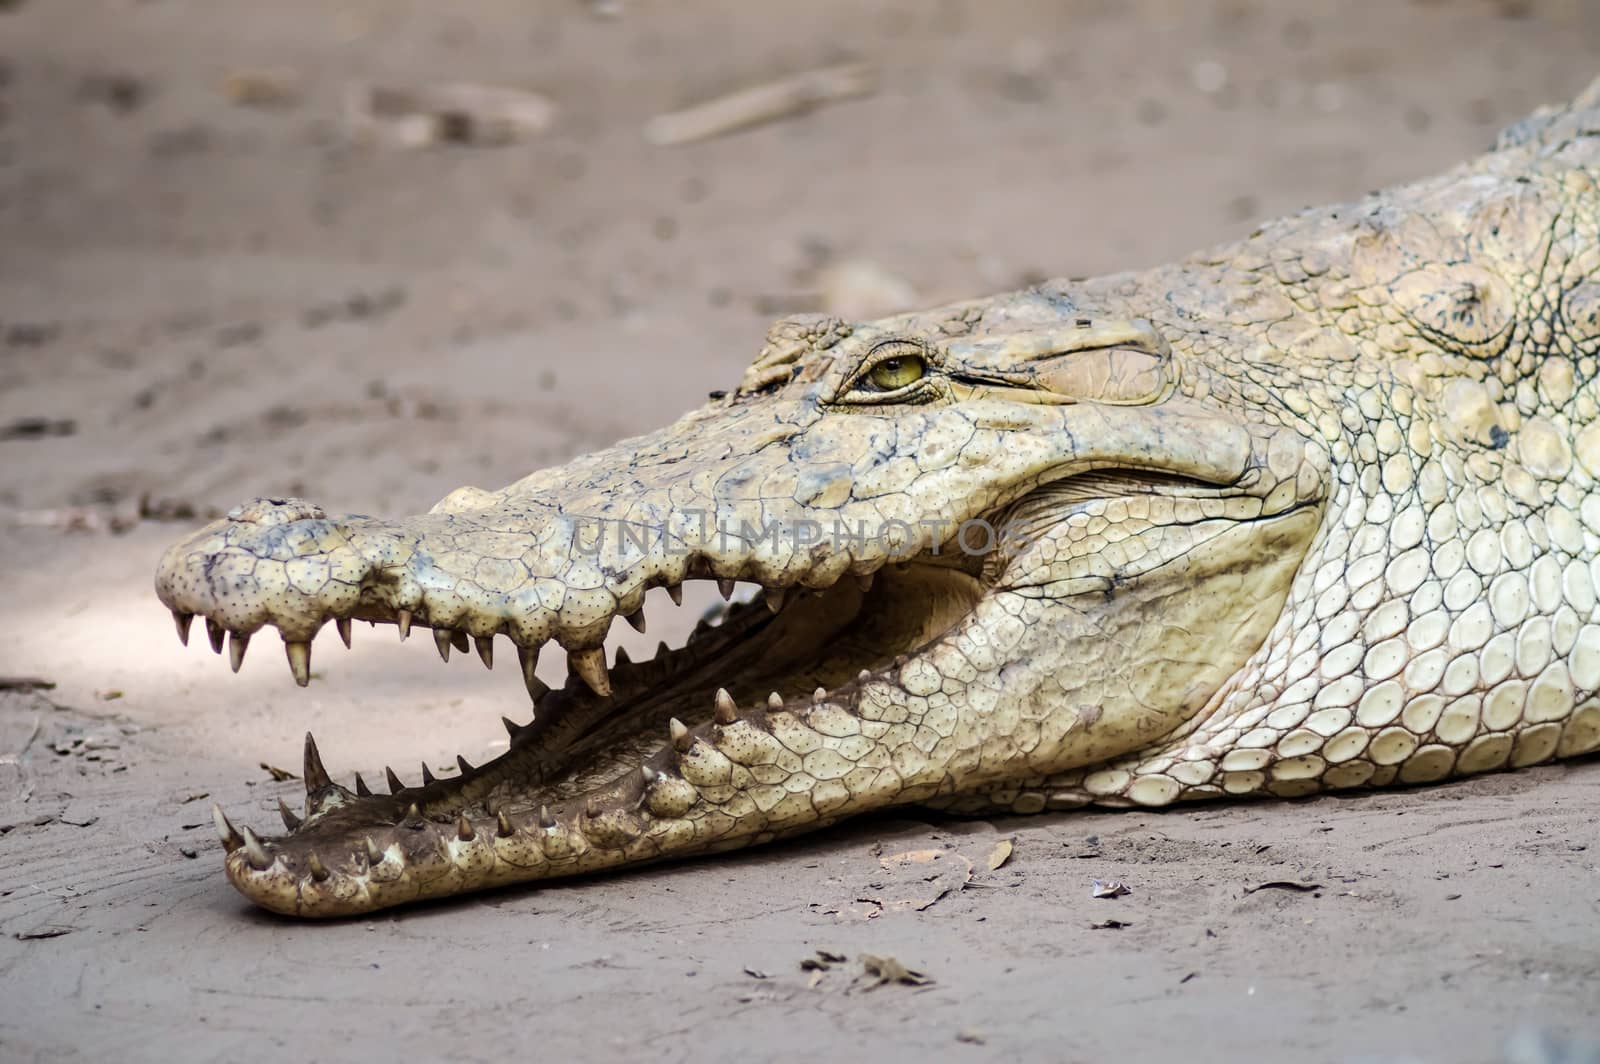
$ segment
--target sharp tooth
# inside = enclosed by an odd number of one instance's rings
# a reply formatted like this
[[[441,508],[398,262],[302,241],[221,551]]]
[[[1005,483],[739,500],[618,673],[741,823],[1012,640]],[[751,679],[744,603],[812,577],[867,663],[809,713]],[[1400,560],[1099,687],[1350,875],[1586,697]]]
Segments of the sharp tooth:
[[[870,671],[866,669],[862,669],[857,676],[857,682],[860,684],[865,684],[872,679],[872,675]]]
[[[223,649],[223,644],[226,631],[220,623],[207,617],[205,624],[210,644],[214,652],[220,655]]]
[[[783,607],[787,593],[785,589],[774,587],[765,590],[764,596],[767,607],[774,614],[778,613]]]
[[[729,725],[737,721],[737,705],[726,689],[720,687],[716,693],[714,704],[714,716],[716,723],[723,725]]]
[[[404,818],[406,821],[419,822],[423,819],[418,803],[412,802],[408,807]]]
[[[457,826],[457,836],[460,841],[469,842],[475,838],[475,833],[470,822],[465,815],[461,815],[458,819]]]
[[[493,669],[493,636],[487,637],[475,637],[474,642],[477,653],[486,669]]]
[[[631,660],[624,647],[619,646],[615,653],[615,666],[619,667],[632,664]]]
[[[297,830],[302,822],[300,817],[293,813],[280,796],[278,800],[278,809],[287,830],[293,832]]]
[[[675,606],[681,606],[683,593],[681,584],[675,583],[666,586],[666,590],[669,597]]]
[[[496,815],[497,827],[497,833],[499,837],[504,838],[510,837],[514,832],[514,828],[505,812],[500,810]]]
[[[609,697],[611,693],[611,686],[604,659],[604,649],[598,648],[568,651],[568,661],[573,671],[582,678],[592,691],[602,697]]]
[[[537,647],[525,647],[519,644],[518,653],[525,686],[532,700],[536,702],[548,692],[548,688],[536,675],[536,670],[539,652]]]
[[[397,794],[404,789],[404,785],[398,776],[391,767],[386,766],[384,770],[387,784],[389,786],[391,794]]]
[[[670,653],[670,646],[664,641],[659,641],[656,649],[653,660],[659,659],[663,658]]]
[[[602,807],[598,798],[592,797],[585,802],[584,815],[590,819],[597,819],[602,813]]]
[[[654,782],[658,774],[652,767],[646,764],[641,764],[640,769],[640,775],[645,787]]]
[[[827,694],[825,688],[819,686],[812,692],[812,703],[816,705],[820,705],[826,700]]]
[[[433,633],[436,647],[441,658],[445,663],[449,661],[452,638],[451,630],[444,628],[434,628]]]
[[[309,684],[310,674],[310,642],[285,642],[286,653],[293,677],[298,686],[305,687]]]
[[[243,844],[243,840],[226,816],[219,804],[214,803],[212,809],[213,821],[222,845],[227,853],[231,853]]]
[[[514,740],[522,730],[521,726],[510,720],[508,717],[502,716],[502,722],[505,727],[509,737]]]
[[[228,650],[231,670],[235,673],[239,672],[243,662],[249,642],[250,636],[241,632],[234,631],[230,633]]]
[[[311,875],[314,880],[319,882],[327,880],[330,876],[330,872],[323,864],[314,852],[308,854],[308,867]]]
[[[403,642],[408,638],[412,623],[412,613],[408,610],[402,609],[397,611],[396,621],[400,640]]]
[[[424,786],[429,786],[435,782],[436,778],[431,771],[425,761],[421,764],[421,770]]]
[[[303,777],[308,795],[317,790],[332,786],[331,778],[325,769],[312,733],[308,731],[305,737],[303,749]]]
[[[556,825],[556,820],[549,812],[547,806],[541,805],[538,816],[538,822],[540,827],[544,829],[554,828]]]
[[[363,797],[371,796],[372,792],[360,774],[356,772],[354,781],[355,785],[355,792],[358,796]]]
[[[463,776],[469,775],[474,771],[474,767],[463,756],[458,754],[456,760],[459,770]]]
[[[451,630],[451,642],[455,649],[463,654],[468,652],[469,648],[469,642],[467,633],[463,630]]]
[[[273,859],[254,832],[247,826],[242,828],[243,842],[246,850],[248,861],[252,868],[258,871],[264,871],[271,866]]]
[[[767,704],[768,709],[774,711],[784,709],[784,700],[778,692],[773,691],[768,695]]]
[[[860,590],[864,593],[871,589],[875,581],[875,573],[869,572],[855,574],[855,580]]]
[[[195,615],[188,613],[184,613],[174,610],[172,614],[175,623],[178,636],[182,645],[188,646],[190,627]]]
[[[718,591],[725,600],[730,600],[735,588],[735,580],[722,578],[717,580]]]
[[[384,859],[384,853],[379,848],[371,836],[364,836],[364,845],[369,864],[374,865],[382,863]]]
[[[646,618],[642,608],[625,616],[625,620],[638,632],[642,634],[646,633]]]
[[[681,752],[687,751],[692,745],[693,740],[688,728],[682,721],[674,717],[669,719],[669,735],[675,749]]]
[[[352,623],[350,618],[335,618],[335,625],[339,636],[348,650],[352,645]]]

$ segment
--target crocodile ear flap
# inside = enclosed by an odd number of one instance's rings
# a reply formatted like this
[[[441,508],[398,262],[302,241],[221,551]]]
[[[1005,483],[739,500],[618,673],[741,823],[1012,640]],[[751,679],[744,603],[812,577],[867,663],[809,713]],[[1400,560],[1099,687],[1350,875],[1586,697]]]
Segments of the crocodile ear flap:
[[[1139,405],[1154,402],[1165,392],[1167,384],[1166,359],[1161,355],[1131,347],[1108,347],[1068,352],[1041,359],[1029,367],[1039,388],[1065,397],[1116,405]]]

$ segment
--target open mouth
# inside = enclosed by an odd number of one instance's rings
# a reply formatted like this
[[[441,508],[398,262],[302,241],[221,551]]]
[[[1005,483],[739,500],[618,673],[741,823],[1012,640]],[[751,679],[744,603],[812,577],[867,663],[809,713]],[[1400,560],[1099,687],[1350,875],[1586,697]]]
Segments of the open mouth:
[[[635,663],[619,652],[608,670],[603,646],[568,652],[570,674],[561,689],[549,689],[534,676],[538,648],[513,639],[533,703],[530,723],[507,720],[507,752],[479,766],[459,757],[460,773],[409,784],[387,769],[385,795],[357,775],[349,787],[332,781],[309,734],[305,752],[306,812],[282,811],[287,833],[266,839],[216,813],[230,880],[267,908],[304,915],[339,915],[421,898],[753,843],[820,826],[883,801],[855,802],[893,767],[837,749],[894,725],[866,707],[873,690],[912,689],[911,670],[927,671],[946,644],[991,622],[1006,595],[1056,601],[1073,624],[1088,618],[1111,633],[1121,594],[1160,594],[1163,580],[1191,582],[1206,575],[1193,562],[1211,553],[1210,572],[1233,574],[1247,564],[1257,531],[1301,511],[1292,499],[1273,512],[1247,491],[1154,473],[1102,469],[1046,484],[988,516],[876,560],[840,565],[837,551],[807,570],[761,586],[755,600],[730,602],[698,625],[686,644]],[[396,610],[392,580],[378,570],[335,624],[343,637],[352,618],[431,629],[441,656],[473,648],[490,665],[499,632],[448,625],[424,597]],[[727,560],[693,555],[645,581],[680,602],[685,580],[714,580],[725,599],[751,572],[730,572]],[[297,680],[308,668],[309,640],[280,624]],[[603,621],[645,626],[642,589]],[[758,809],[759,831],[730,811],[763,788],[774,809]],[[947,786],[906,781],[900,801],[932,797]],[[181,590],[162,587],[184,633],[190,620]],[[221,653],[228,617],[206,616],[212,646]],[[784,813],[784,793],[806,795],[804,814]],[[272,503],[304,521],[305,503]],[[249,638],[234,630],[235,662]],[[709,801],[711,814],[684,817]]]

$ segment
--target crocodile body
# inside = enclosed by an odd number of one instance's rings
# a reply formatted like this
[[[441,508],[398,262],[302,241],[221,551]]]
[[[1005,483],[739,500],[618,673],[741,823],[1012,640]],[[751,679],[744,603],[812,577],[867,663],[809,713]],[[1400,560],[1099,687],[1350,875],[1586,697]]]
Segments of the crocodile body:
[[[296,680],[307,683],[311,640],[331,619],[347,641],[352,618],[431,629],[440,652],[516,646],[535,714],[495,761],[379,794],[333,782],[307,736],[305,817],[284,810],[287,834],[265,839],[217,814],[228,878],[254,902],[283,913],[330,917],[449,894],[767,842],[882,807],[915,802],[965,813],[1121,806],[1425,783],[1600,750],[1600,81],[1571,105],[1542,111],[1509,130],[1491,152],[1442,176],[1269,224],[1245,240],[1151,271],[1068,282],[863,324],[809,316],[779,322],[740,385],[670,426],[493,491],[458,489],[427,514],[395,522],[330,514],[302,500],[255,500],[168,550],[156,583],[185,637],[194,615],[237,660],[259,629],[279,630]],[[641,625],[646,592],[664,601],[691,579],[760,584],[760,599],[732,605],[681,648],[608,668],[603,641],[618,616]],[[532,673],[539,647],[553,640],[566,650],[571,676],[550,691]]]

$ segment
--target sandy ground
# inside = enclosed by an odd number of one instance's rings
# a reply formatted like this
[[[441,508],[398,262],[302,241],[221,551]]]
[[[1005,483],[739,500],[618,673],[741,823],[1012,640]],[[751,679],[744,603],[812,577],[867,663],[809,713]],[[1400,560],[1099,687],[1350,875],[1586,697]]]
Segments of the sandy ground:
[[[962,823],[913,813],[734,858],[494,895],[330,926],[298,926],[250,909],[224,882],[207,810],[212,799],[257,825],[299,784],[271,782],[260,761],[296,768],[301,733],[313,726],[336,776],[494,752],[500,712],[523,713],[518,679],[361,630],[353,654],[319,642],[316,681],[302,693],[267,646],[235,678],[202,645],[181,649],[149,583],[157,555],[193,518],[251,496],[295,492],[351,512],[416,512],[463,482],[494,486],[672,416],[737,378],[771,316],[794,309],[932,303],[1057,276],[1139,267],[1248,230],[1256,219],[1437,170],[1484,147],[1498,126],[1587,83],[1600,53],[1600,10],[1586,0],[1513,2],[805,3],[636,0],[614,17],[578,2],[342,0],[25,0],[0,9],[0,675],[46,677],[54,690],[0,693],[0,1059],[443,1059],[895,1059],[1557,1061],[1560,1042],[1600,1036],[1600,763],[1558,766],[1415,791],[1260,804]],[[405,148],[354,142],[343,109],[350,84],[425,86],[462,80],[532,87],[556,103],[549,130],[511,146]],[[651,147],[642,132],[651,115],[763,78],[851,58],[875,63],[882,81],[873,96],[686,148]],[[942,894],[885,871],[883,857],[932,847],[976,860],[971,882]],[[866,989],[860,955],[892,955],[934,982]],[[271,106],[239,104],[225,86],[258,71],[295,97]],[[696,612],[652,608],[652,635],[681,638]],[[1121,878],[1132,895],[1093,901],[1091,879]],[[798,966],[822,948],[849,958],[814,976]],[[996,872],[983,862],[1001,838],[1016,851]],[[1322,885],[1314,891],[1247,888],[1283,879]]]

